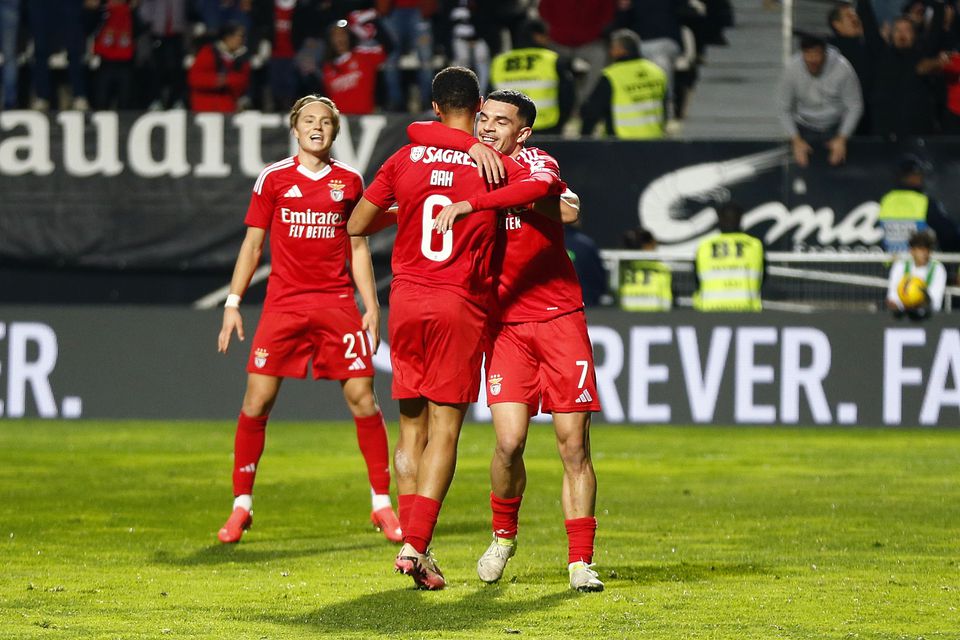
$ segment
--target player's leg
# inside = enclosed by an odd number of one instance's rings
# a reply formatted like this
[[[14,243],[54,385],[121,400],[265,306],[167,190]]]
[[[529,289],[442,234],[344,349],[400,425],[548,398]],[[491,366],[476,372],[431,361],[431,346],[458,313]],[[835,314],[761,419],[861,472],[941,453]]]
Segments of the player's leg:
[[[244,531],[252,525],[252,496],[256,473],[265,446],[265,431],[269,413],[274,404],[283,378],[250,372],[240,414],[238,420],[234,446],[234,463],[232,476],[234,501],[231,515],[218,533],[219,541],[226,543],[234,543],[239,541]]]
[[[490,468],[491,482],[490,504],[492,515],[493,540],[477,562],[477,573],[481,580],[489,583],[498,581],[502,576],[507,562],[516,553],[519,512],[526,483],[526,474],[523,456],[529,424],[530,409],[526,403],[504,402],[491,405],[496,441],[495,449]]]
[[[390,483],[389,450],[386,425],[375,395],[372,376],[343,379],[341,383],[346,403],[354,419],[359,447],[364,458],[370,483],[372,504],[371,521],[391,541],[399,543],[402,539],[401,528],[390,499]]]
[[[583,591],[600,591],[604,586],[590,568],[593,558],[596,526],[595,507],[597,482],[590,454],[589,428],[591,414],[587,412],[573,412],[569,413],[553,412],[558,449],[563,465],[563,476],[561,500],[568,539],[568,567],[572,588]]]
[[[427,426],[428,416],[426,399],[422,398],[399,399],[400,416],[399,421],[399,435],[394,455],[394,465],[398,490],[398,508],[401,528],[405,530],[417,491],[417,477],[422,455],[427,442]]]

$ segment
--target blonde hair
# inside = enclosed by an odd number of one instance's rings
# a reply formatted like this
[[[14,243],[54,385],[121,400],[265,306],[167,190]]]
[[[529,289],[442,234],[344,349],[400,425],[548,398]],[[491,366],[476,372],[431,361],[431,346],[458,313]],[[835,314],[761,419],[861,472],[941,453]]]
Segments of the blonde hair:
[[[340,113],[334,101],[327,97],[314,94],[309,94],[297,100],[292,107],[289,116],[290,129],[295,129],[301,110],[310,104],[318,102],[322,103],[330,109],[333,115],[333,121],[335,130],[334,136],[338,135],[340,123]]]

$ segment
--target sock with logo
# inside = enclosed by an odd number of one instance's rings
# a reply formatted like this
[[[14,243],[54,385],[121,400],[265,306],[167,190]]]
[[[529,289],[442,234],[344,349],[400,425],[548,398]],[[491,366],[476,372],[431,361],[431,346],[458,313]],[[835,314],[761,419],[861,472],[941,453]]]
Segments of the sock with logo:
[[[519,510],[521,505],[522,495],[514,498],[501,498],[490,492],[490,503],[492,514],[492,525],[493,531],[498,538],[513,538],[517,536]]]
[[[416,495],[417,494],[400,494],[398,497],[398,518],[401,526],[401,530],[405,531],[409,523],[409,517]]]
[[[248,495],[252,494],[258,464],[264,449],[266,424],[268,420],[268,415],[252,418],[240,412],[235,439],[233,478],[233,490],[235,496]]]
[[[425,496],[416,494],[409,517],[409,522],[406,527],[401,525],[404,535],[404,542],[411,544],[421,554],[425,553],[431,541],[441,507],[441,503]]]
[[[366,464],[370,486],[375,496],[386,496],[389,501],[390,484],[389,451],[386,427],[382,413],[379,409],[375,415],[362,417],[354,417],[359,447]],[[374,509],[378,501],[374,500]]]
[[[588,564],[592,561],[594,550],[594,542],[597,525],[596,518],[592,516],[565,520],[565,526],[568,538],[568,563],[582,561]]]

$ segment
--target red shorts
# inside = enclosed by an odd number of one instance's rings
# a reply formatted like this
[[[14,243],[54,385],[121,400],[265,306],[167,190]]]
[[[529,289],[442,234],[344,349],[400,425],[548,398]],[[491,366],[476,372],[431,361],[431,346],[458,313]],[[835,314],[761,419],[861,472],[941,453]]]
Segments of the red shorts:
[[[356,306],[341,307],[308,309],[294,312],[263,312],[253,340],[247,372],[273,376],[301,378],[306,377],[308,363],[312,362],[314,379],[341,380],[358,377],[372,377],[374,373],[368,336],[361,328],[362,321]]]
[[[423,287],[405,282],[394,283],[391,293],[388,326],[391,360],[393,372],[392,394],[395,399],[424,397],[434,402],[454,404],[476,401],[479,394],[480,376],[486,315],[483,309],[452,292],[440,289]]]
[[[601,410],[597,394],[592,345],[589,340],[584,313],[577,311],[547,321],[496,325],[492,329],[492,348],[487,365],[487,390],[488,404],[511,402],[527,404],[533,416],[539,408],[545,413],[554,412],[567,413]]]

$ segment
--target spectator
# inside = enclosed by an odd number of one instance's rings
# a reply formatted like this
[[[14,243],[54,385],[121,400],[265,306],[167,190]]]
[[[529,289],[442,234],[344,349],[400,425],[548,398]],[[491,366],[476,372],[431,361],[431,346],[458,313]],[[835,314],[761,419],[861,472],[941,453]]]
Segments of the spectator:
[[[2,87],[2,108],[6,110],[18,108],[18,42],[20,15],[20,0],[0,0],[0,47],[2,47],[3,64]]]
[[[904,315],[915,320],[924,319],[932,313],[941,311],[947,279],[947,274],[943,264],[936,260],[931,259],[931,253],[936,244],[936,237],[930,230],[916,231],[909,238],[909,255],[896,260],[889,271],[886,304],[898,317]],[[924,294],[924,301],[917,305],[906,306],[899,292],[904,279],[917,279],[923,283],[921,287]]]
[[[718,207],[717,214],[720,233],[702,241],[696,250],[695,273],[697,289],[694,295],[694,308],[700,311],[757,312],[762,310],[761,290],[766,271],[764,247],[760,240],[744,233],[740,229],[742,210],[736,203],[728,202]]]
[[[188,76],[188,83],[190,87],[190,103],[192,111],[231,113],[236,112],[239,99],[246,94],[250,79],[250,64],[246,56],[246,48],[244,44],[246,32],[243,26],[236,23],[229,23],[222,28],[220,37],[214,42],[203,46],[198,52]]]
[[[323,66],[323,81],[327,96],[333,100],[342,114],[359,115],[372,113],[374,109],[377,75],[377,70],[387,57],[382,46],[376,43],[360,46],[356,35],[349,29],[347,20],[342,20],[330,27],[326,59]]]
[[[391,111],[406,111],[399,59],[412,50],[416,50],[419,66],[417,73],[418,81],[420,110],[427,111],[431,109],[431,86],[433,75],[433,44],[431,19],[437,8],[436,0],[378,0],[378,9],[385,18],[383,23],[397,47],[388,56],[384,71],[387,88],[387,108]]]
[[[619,267],[619,285],[618,289],[620,305],[623,310],[642,312],[670,310],[673,304],[671,271],[665,264],[657,260],[622,260]],[[644,228],[635,228],[624,233],[623,244],[624,248],[646,251],[656,251],[657,243],[653,235]]]
[[[497,55],[491,65],[492,88],[518,90],[533,99],[537,109],[537,117],[532,128],[539,133],[559,133],[571,112],[574,99],[574,79],[569,59],[563,58],[549,48],[549,41],[544,23],[538,20],[531,20],[525,24],[516,48]]]
[[[450,46],[450,52],[451,64],[472,69],[477,75],[481,93],[485,92],[489,84],[491,58],[490,47],[481,30],[485,14],[476,11],[476,0],[453,0],[447,14],[451,23]]]
[[[132,10],[128,0],[108,0],[102,10],[101,23],[95,35],[93,52],[100,58],[100,65],[98,69],[94,104],[97,109],[129,109],[131,105],[131,94],[133,82],[134,34],[134,23]]]
[[[904,252],[908,250],[908,241],[915,233],[931,228],[939,239],[943,251],[954,252],[960,251],[960,230],[947,214],[942,203],[926,194],[925,189],[925,175],[930,166],[914,154],[907,154],[901,158],[898,166],[896,187],[882,197],[878,214],[878,221],[884,233],[882,244],[884,251],[891,253]]]
[[[249,33],[251,26],[251,13],[253,6],[253,0],[195,0],[195,9],[201,20],[207,33],[215,34],[221,32],[223,27],[229,23],[236,23],[242,25]],[[294,5],[297,0],[287,0],[286,4]]]
[[[620,30],[612,33],[609,52],[613,63],[605,69],[593,92],[581,109],[582,123],[581,135],[586,136],[592,135],[598,121],[604,121],[606,133],[622,139],[649,139],[662,138],[664,131],[666,84],[666,74],[656,65],[640,57],[640,43],[637,35],[628,30]]]
[[[574,265],[582,289],[585,306],[596,306],[608,300],[608,276],[596,243],[580,229],[580,222],[564,225],[564,239],[567,253]]]
[[[942,127],[943,132],[952,135],[960,135],[960,53],[955,51],[949,54],[944,53],[941,60],[946,82],[947,95],[946,106]]]
[[[667,101],[671,104],[673,93],[673,73],[675,61],[682,52],[677,0],[617,0],[617,12],[615,27],[629,29],[637,33],[641,41],[641,55],[646,59],[658,65],[667,76]]]
[[[828,161],[832,166],[845,162],[847,140],[854,131],[861,116],[863,108],[860,86],[852,66],[834,47],[826,45],[825,40],[812,36],[801,36],[801,52],[792,58],[781,79],[778,90],[779,119],[791,141],[794,159],[800,167],[807,167],[815,146],[824,145],[829,150]]]
[[[71,109],[89,110],[86,84],[85,39],[83,23],[84,0],[33,0],[26,4],[30,29],[34,44],[33,82],[35,98],[32,107],[38,110],[46,110],[59,103],[54,97],[49,64],[50,55],[62,48],[66,49],[68,60],[68,74],[72,92]]]
[[[187,27],[186,12],[186,0],[142,0],[139,9],[139,16],[146,25],[151,39],[151,57],[149,73],[152,83],[150,109],[160,109],[179,108],[184,106],[184,76],[183,63],[185,51],[184,35]]]
[[[939,2],[934,9],[934,29],[918,42],[914,23],[903,17],[894,20],[889,43],[881,37],[875,16],[868,6],[863,8],[860,13],[875,71],[871,104],[873,119],[872,130],[876,134],[895,139],[913,135],[934,133],[937,113],[935,95],[928,76],[939,72],[941,66],[937,56],[937,42],[942,32],[943,5]]]
[[[859,135],[869,134],[871,120],[869,102],[872,93],[873,73],[873,58],[869,50],[864,33],[863,23],[852,3],[843,1],[835,4],[828,15],[828,23],[833,35],[829,41],[852,66],[860,83],[861,95],[864,110],[855,132]],[[870,5],[870,0],[862,0],[857,6]]]
[[[548,26],[549,37],[553,43],[553,48],[562,56],[572,59],[581,59],[590,66],[582,80],[578,82],[575,109],[590,95],[603,73],[607,60],[607,50],[603,38],[605,30],[612,24],[615,14],[615,0],[595,0],[591,2],[584,2],[580,0],[540,0],[539,7],[540,16]]]

